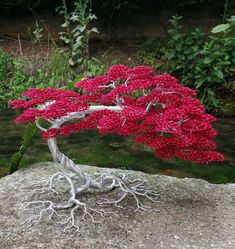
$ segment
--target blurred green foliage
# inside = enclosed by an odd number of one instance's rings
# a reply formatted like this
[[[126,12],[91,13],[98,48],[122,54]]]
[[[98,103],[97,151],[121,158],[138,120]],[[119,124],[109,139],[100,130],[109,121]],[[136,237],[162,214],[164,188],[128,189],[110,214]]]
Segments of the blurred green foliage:
[[[22,93],[29,88],[37,87],[41,88],[48,87],[62,87],[66,84],[72,81],[76,78],[76,72],[70,68],[67,62],[68,58],[67,52],[55,48],[51,50],[47,57],[36,60],[35,58],[33,59],[21,57],[13,57],[5,52],[0,47],[0,106],[4,108],[8,108],[8,101],[12,99],[19,98]]]
[[[223,109],[223,99],[229,95],[229,97],[234,96],[235,82],[234,78],[235,74],[235,16],[231,16],[226,23],[218,25],[212,29],[209,35],[197,28],[191,32],[185,31],[184,27],[180,25],[180,20],[183,18],[178,16],[173,16],[170,21],[171,27],[168,31],[168,37],[163,40],[147,40],[141,47],[141,55],[143,63],[153,66],[158,71],[168,73],[174,75],[185,85],[197,90],[198,96],[210,112],[221,112]]]

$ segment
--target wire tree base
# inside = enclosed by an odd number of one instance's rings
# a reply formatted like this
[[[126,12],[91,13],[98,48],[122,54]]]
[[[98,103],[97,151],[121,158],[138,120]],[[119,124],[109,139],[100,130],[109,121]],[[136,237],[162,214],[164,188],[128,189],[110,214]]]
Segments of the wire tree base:
[[[79,178],[76,174],[67,172],[59,172],[52,175],[49,180],[44,180],[40,182],[36,182],[32,184],[33,189],[32,194],[38,199],[29,201],[23,203],[21,208],[28,213],[32,209],[33,213],[37,212],[37,214],[33,214],[28,218],[25,221],[29,226],[36,225],[45,218],[46,218],[52,221],[57,221],[64,229],[64,233],[72,229],[80,233],[84,230],[84,226],[87,222],[91,222],[95,224],[101,222],[102,218],[106,218],[114,214],[113,207],[111,212],[109,206],[113,206],[120,209],[132,208],[134,212],[141,212],[158,210],[154,208],[153,203],[160,202],[160,196],[153,188],[148,186],[144,181],[139,179],[131,180],[129,179],[122,173],[115,176],[107,172],[99,174],[93,180],[90,175],[86,175],[90,179],[89,184],[80,185]],[[93,197],[90,196],[94,195],[96,200],[96,204],[94,207],[90,205],[88,200]],[[40,200],[43,196],[44,200]],[[68,210],[65,214],[64,210]]]

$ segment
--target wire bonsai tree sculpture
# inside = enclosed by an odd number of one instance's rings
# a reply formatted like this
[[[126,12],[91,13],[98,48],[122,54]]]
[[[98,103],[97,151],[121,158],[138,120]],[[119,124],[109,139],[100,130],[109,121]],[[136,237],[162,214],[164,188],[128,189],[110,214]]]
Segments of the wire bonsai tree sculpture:
[[[108,71],[106,75],[88,79],[84,79],[74,85],[79,91],[56,89],[52,88],[44,89],[29,89],[23,95],[26,99],[14,100],[10,102],[14,109],[24,109],[23,113],[15,121],[20,122],[35,122],[47,141],[53,160],[63,165],[66,171],[56,173],[50,178],[48,188],[53,191],[53,185],[58,180],[63,179],[70,187],[70,196],[66,204],[57,204],[50,201],[33,201],[32,204],[38,204],[44,207],[35,220],[39,221],[46,210],[51,211],[51,215],[56,214],[59,209],[71,209],[71,214],[67,223],[69,227],[79,228],[75,221],[75,209],[81,209],[83,213],[81,221],[88,217],[94,222],[94,213],[103,213],[99,210],[91,208],[79,200],[79,196],[89,189],[95,189],[106,193],[118,187],[123,194],[116,200],[102,200],[101,204],[112,203],[117,206],[128,196],[132,196],[135,200],[136,210],[144,211],[149,209],[140,201],[140,197],[145,197],[152,202],[157,201],[158,196],[155,191],[145,185],[140,181],[133,181],[131,185],[126,182],[124,175],[112,175],[108,173],[101,174],[97,179],[93,179],[91,175],[87,174],[83,169],[60,151],[55,138],[62,135],[67,136],[79,131],[96,129],[102,134],[115,133],[125,136],[135,136],[135,141],[145,144],[155,150],[155,155],[161,159],[178,158],[200,163],[205,163],[224,160],[223,155],[215,151],[216,145],[212,139],[218,134],[211,124],[216,120],[212,115],[205,113],[205,109],[201,104],[199,100],[195,98],[196,92],[190,88],[182,86],[175,78],[167,74],[155,75],[152,68],[144,66],[138,66],[132,69],[122,65],[113,65]],[[42,127],[38,120],[44,120],[49,124],[48,128]]]

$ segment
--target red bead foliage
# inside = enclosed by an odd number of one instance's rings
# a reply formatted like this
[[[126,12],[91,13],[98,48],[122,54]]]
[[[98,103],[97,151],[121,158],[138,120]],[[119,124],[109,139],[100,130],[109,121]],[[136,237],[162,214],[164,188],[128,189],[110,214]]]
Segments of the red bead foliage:
[[[196,92],[190,88],[182,86],[175,78],[167,74],[159,75],[153,75],[153,69],[145,66],[139,66],[131,69],[123,65],[115,65],[110,68],[105,76],[100,76],[90,79],[85,79],[75,84],[83,94],[76,93],[75,91],[52,89],[30,89],[23,94],[27,99],[21,100],[14,100],[10,102],[14,109],[19,108],[26,109],[21,116],[18,117],[16,121],[21,122],[33,122],[39,118],[50,121],[70,115],[72,113],[82,113],[85,115],[76,122],[68,124],[64,124],[58,128],[53,128],[43,133],[43,137],[47,139],[62,135],[68,135],[83,130],[94,129],[98,129],[100,133],[116,133],[122,135],[136,135],[135,141],[145,144],[154,149],[157,157],[165,159],[177,157],[183,159],[201,163],[205,163],[213,161],[223,161],[224,157],[219,153],[214,151],[216,146],[212,140],[217,134],[216,130],[210,124],[216,120],[213,116],[205,113],[205,109],[201,104],[199,100],[195,98]],[[89,111],[90,106],[103,106],[93,111]],[[119,106],[119,109],[114,110],[109,106]]]

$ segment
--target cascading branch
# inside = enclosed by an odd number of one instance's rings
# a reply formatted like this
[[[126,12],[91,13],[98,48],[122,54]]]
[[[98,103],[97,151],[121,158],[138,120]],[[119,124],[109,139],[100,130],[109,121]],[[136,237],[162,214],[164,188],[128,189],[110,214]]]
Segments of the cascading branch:
[[[216,119],[211,115],[205,113],[205,108],[195,96],[196,92],[190,88],[182,86],[175,77],[166,74],[154,75],[152,67],[138,66],[131,69],[123,65],[114,65],[108,71],[106,75],[82,80],[74,85],[79,89],[79,93],[71,90],[63,90],[50,88],[46,89],[30,89],[23,94],[25,99],[9,101],[14,109],[24,109],[23,113],[15,121],[20,122],[35,122],[43,133],[43,138],[47,140],[54,161],[61,163],[68,170],[77,176],[79,180],[78,186],[71,184],[71,176],[65,173],[57,174],[51,178],[49,184],[51,189],[53,181],[59,177],[64,178],[71,186],[71,197],[66,207],[82,207],[85,215],[95,210],[88,211],[85,204],[78,203],[76,196],[89,188],[95,188],[104,191],[108,191],[119,186],[124,195],[116,201],[109,201],[103,202],[119,204],[127,194],[134,195],[138,209],[145,210],[145,206],[138,201],[137,196],[145,196],[155,201],[156,194],[146,187],[127,186],[123,178],[106,174],[102,175],[98,180],[94,180],[70,159],[60,152],[56,142],[56,137],[63,135],[67,136],[79,131],[96,129],[103,134],[112,133],[135,136],[135,141],[146,144],[154,150],[156,156],[163,159],[178,158],[200,163],[205,163],[224,160],[223,155],[215,151],[216,145],[213,140],[217,133],[212,124]],[[41,118],[50,124],[49,128],[42,127],[37,123]],[[50,203],[52,211],[62,207]],[[73,216],[71,212],[71,226],[76,227]],[[47,205],[38,201],[39,204]]]

